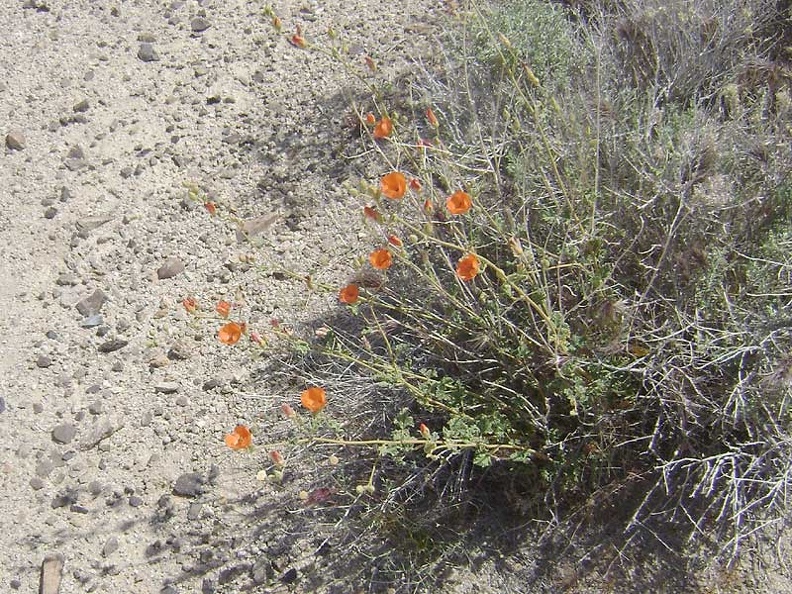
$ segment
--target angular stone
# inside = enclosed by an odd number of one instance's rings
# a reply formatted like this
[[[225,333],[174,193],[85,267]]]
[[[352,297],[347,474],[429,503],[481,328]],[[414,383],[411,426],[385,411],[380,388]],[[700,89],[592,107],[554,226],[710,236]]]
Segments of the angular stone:
[[[140,44],[140,46],[137,55],[140,60],[145,62],[149,62],[156,61],[160,59],[158,54],[154,48],[151,42],[144,42]]]
[[[174,485],[173,491],[175,495],[186,497],[196,497],[200,495],[205,491],[204,486],[205,481],[201,474],[193,472],[184,473],[178,477]]]
[[[192,19],[190,24],[192,32],[198,33],[202,32],[209,28],[211,24],[208,20],[202,17],[197,17]]]
[[[78,112],[80,113],[88,111],[89,107],[89,103],[87,99],[82,100],[76,104],[72,108],[74,112]]]
[[[90,217],[85,217],[78,220],[75,224],[77,230],[81,237],[85,238],[89,232],[103,225],[112,220],[112,217],[106,216],[94,216]]]
[[[280,216],[276,213],[270,213],[245,220],[239,227],[236,233],[237,242],[242,242],[249,238],[257,235],[267,230]]]
[[[77,431],[76,427],[72,424],[68,423],[64,423],[56,426],[51,433],[53,441],[62,444],[69,444],[74,438]]]
[[[101,353],[109,353],[114,352],[123,348],[129,344],[129,342],[125,340],[121,339],[111,339],[99,345],[98,350]]]
[[[97,289],[93,294],[83,299],[76,304],[76,308],[80,314],[87,318],[88,317],[98,314],[102,306],[109,299],[101,289]]]
[[[178,257],[169,257],[157,271],[157,277],[162,280],[171,278],[185,271],[184,263]]]
[[[64,560],[62,555],[49,555],[44,558],[41,568],[39,590],[39,594],[58,594],[61,582]]]
[[[177,382],[160,382],[154,386],[154,390],[158,393],[168,394],[172,394],[178,391],[180,386]]]
[[[117,537],[110,537],[106,542],[102,550],[102,556],[106,558],[114,552],[119,548],[119,543]]]

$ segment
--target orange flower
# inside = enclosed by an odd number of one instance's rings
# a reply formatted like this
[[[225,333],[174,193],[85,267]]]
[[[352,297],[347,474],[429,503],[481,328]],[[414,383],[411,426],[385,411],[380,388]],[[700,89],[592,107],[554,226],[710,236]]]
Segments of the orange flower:
[[[381,222],[382,217],[376,210],[375,208],[369,206],[365,206],[363,210],[364,212],[364,216],[377,222]]]
[[[380,186],[382,194],[391,199],[401,199],[404,195],[407,188],[407,184],[405,176],[399,172],[391,172],[381,178]]]
[[[274,15],[272,18],[272,24],[274,28],[275,28],[277,32],[280,32],[282,28],[282,23],[281,19],[277,16]]]
[[[238,450],[248,448],[252,442],[252,435],[249,429],[244,425],[237,425],[231,433],[225,435],[225,443],[230,449]]]
[[[426,112],[426,116],[428,121],[430,125],[436,128],[440,125],[432,109],[431,108],[427,108]]]
[[[221,327],[218,333],[218,339],[223,343],[227,345],[233,345],[239,341],[244,330],[244,326],[234,322],[231,322]]]
[[[424,423],[420,423],[419,426],[419,431],[422,436],[426,439],[429,439],[431,436],[431,432],[428,427]]]
[[[387,239],[390,244],[396,247],[401,247],[403,244],[402,240],[397,236],[395,235],[389,235]]]
[[[312,413],[315,414],[322,410],[326,404],[326,393],[324,389],[317,387],[312,387],[305,390],[301,393],[301,404]]]
[[[373,113],[370,112],[366,114],[365,119],[366,123],[369,125],[374,125],[376,122],[376,118]]]
[[[194,313],[198,306],[196,299],[192,297],[188,297],[183,299],[182,303],[185,309],[190,313]]]
[[[456,269],[456,273],[459,278],[465,281],[469,281],[479,274],[480,270],[480,262],[476,255],[472,254],[468,254],[460,259]]]
[[[217,313],[222,317],[227,318],[230,312],[231,304],[224,300],[222,300],[217,303],[216,308]]]
[[[433,206],[431,200],[427,199],[424,202],[423,206],[423,210],[428,214],[432,212],[433,208]]]
[[[374,251],[369,255],[369,261],[374,268],[380,270],[386,270],[392,266],[392,257],[391,253],[388,249],[382,248]]]
[[[359,298],[359,289],[357,285],[353,283],[351,283],[341,289],[339,295],[339,299],[342,303],[349,304],[353,304],[357,302]]]
[[[212,201],[208,201],[204,203],[204,206],[207,211],[210,215],[214,215],[215,214],[217,209],[217,204]]]
[[[290,37],[290,43],[296,47],[303,49],[307,47],[307,43],[305,39],[302,35],[296,33]]]
[[[419,193],[422,189],[422,185],[420,181],[416,178],[412,178],[409,183],[409,187],[413,190]]]
[[[376,124],[373,131],[373,135],[375,139],[380,139],[388,137],[392,133],[393,127],[392,121],[388,116],[383,116]]]
[[[375,72],[377,71],[377,66],[373,59],[369,56],[365,56],[364,60],[366,65],[369,69],[370,71]]]
[[[461,190],[458,190],[448,197],[446,202],[446,206],[449,211],[450,212],[455,215],[465,214],[472,207],[472,201],[470,195]]]

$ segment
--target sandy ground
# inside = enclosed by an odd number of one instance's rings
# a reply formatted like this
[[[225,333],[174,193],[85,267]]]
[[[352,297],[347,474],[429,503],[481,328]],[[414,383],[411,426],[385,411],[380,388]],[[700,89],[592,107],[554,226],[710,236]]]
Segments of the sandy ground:
[[[225,211],[246,219],[279,215],[261,239],[264,256],[319,277],[347,274],[346,253],[327,254],[345,220],[355,224],[358,210],[339,186],[349,172],[334,157],[352,132],[341,91],[354,88],[344,70],[321,54],[292,47],[286,39],[299,25],[307,39],[321,42],[330,24],[352,41],[356,64],[364,71],[364,53],[397,69],[427,29],[437,2],[408,0],[384,6],[372,0],[274,2],[285,29],[278,36],[263,12],[264,2],[239,0],[95,2],[91,0],[0,1],[0,125],[4,144],[0,158],[0,531],[0,591],[37,592],[41,562],[50,553],[64,558],[61,592],[239,591],[239,584],[218,574],[236,552],[231,548],[240,512],[228,503],[262,488],[255,478],[262,456],[236,455],[223,445],[223,435],[238,422],[254,423],[277,410],[283,396],[264,393],[249,379],[254,367],[249,349],[228,349],[214,339],[218,322],[187,316],[180,300],[193,295],[208,315],[219,298],[233,302],[233,317],[266,327],[271,319],[296,320],[313,307],[297,284],[249,265],[249,246],[238,242],[232,226],[186,199],[185,181],[194,182]],[[287,587],[295,560],[289,551],[271,550],[247,582]],[[167,261],[174,269],[159,271]]]
[[[265,333],[273,319],[286,324],[333,305],[333,296],[308,295],[303,286],[273,271],[273,262],[332,284],[350,273],[360,206],[342,186],[362,178],[355,163],[339,158],[355,140],[355,118],[347,97],[368,100],[357,81],[321,52],[300,50],[287,41],[299,24],[308,41],[322,43],[331,24],[349,41],[353,64],[365,75],[364,55],[372,55],[386,80],[404,70],[411,55],[426,47],[444,4],[435,0],[407,0],[385,4],[373,0],[275,1],[284,29],[276,35],[260,1],[229,0],[183,1],[0,0],[0,133],[5,141],[0,158],[0,573],[0,591],[37,592],[43,559],[56,554],[63,562],[61,592],[287,592],[424,591],[430,587],[386,582],[346,533],[339,537],[294,498],[301,484],[286,489],[255,479],[268,462],[265,452],[238,454],[223,446],[223,437],[238,421],[250,424],[258,437],[282,423],[277,411],[294,386],[277,390],[261,379],[268,369],[251,348],[227,348],[214,339],[219,323],[211,311],[220,298],[233,303],[232,316]],[[495,553],[445,577],[445,592],[663,591],[668,592],[783,592],[789,577],[780,563],[748,563],[747,570],[708,573],[698,582],[667,565],[668,578],[621,585],[590,576],[588,552],[576,548],[564,559],[546,558],[525,546],[505,557]],[[238,238],[227,215],[246,220],[275,217],[253,247]],[[211,217],[200,204],[188,200],[184,182],[195,183],[227,216]],[[200,316],[189,316],[180,302],[188,295],[198,300]],[[618,562],[618,551],[594,548]]]

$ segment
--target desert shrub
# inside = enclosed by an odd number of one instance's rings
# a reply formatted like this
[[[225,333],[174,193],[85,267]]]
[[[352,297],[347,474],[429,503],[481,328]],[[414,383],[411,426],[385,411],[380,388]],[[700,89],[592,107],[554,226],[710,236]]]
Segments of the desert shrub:
[[[381,513],[444,491],[437,478],[510,475],[513,492],[542,506],[555,519],[616,483],[641,485],[627,530],[666,520],[687,525],[690,539],[723,530],[732,553],[748,535],[779,520],[786,501],[792,458],[789,428],[791,309],[790,213],[788,80],[781,64],[776,77],[745,82],[746,68],[770,58],[782,14],[772,2],[588,2],[586,14],[538,1],[466,6],[433,59],[399,86],[361,75],[369,94],[352,100],[360,121],[362,183],[347,190],[358,199],[365,236],[355,274],[335,287],[310,287],[337,296],[339,311],[323,322],[322,331],[286,336],[313,382],[326,388],[328,408],[354,375],[357,401],[384,403],[376,424],[312,422],[303,446],[373,447],[380,459],[352,496],[367,499]],[[345,44],[333,34],[324,50],[345,61]],[[423,516],[428,525],[449,509],[441,504]],[[412,521],[411,534],[422,534],[421,521]]]

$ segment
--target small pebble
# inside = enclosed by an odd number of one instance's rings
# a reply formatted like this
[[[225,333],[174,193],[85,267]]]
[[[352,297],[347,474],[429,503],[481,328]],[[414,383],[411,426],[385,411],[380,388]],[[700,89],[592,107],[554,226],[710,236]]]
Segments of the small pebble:
[[[19,130],[15,130],[8,133],[5,139],[6,147],[11,150],[15,150],[20,151],[24,149],[26,144],[24,135]]]
[[[140,60],[144,62],[149,62],[156,61],[160,59],[158,54],[154,48],[151,42],[144,42],[140,44],[139,50],[137,55]]]
[[[52,438],[56,443],[67,444],[73,440],[76,434],[77,430],[75,426],[68,423],[57,425],[52,431]]]
[[[182,261],[176,257],[169,257],[157,271],[157,277],[161,280],[168,279],[176,276],[184,271],[185,267]]]

